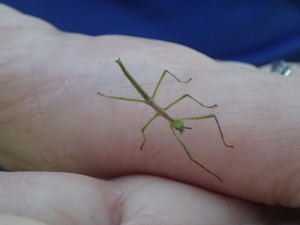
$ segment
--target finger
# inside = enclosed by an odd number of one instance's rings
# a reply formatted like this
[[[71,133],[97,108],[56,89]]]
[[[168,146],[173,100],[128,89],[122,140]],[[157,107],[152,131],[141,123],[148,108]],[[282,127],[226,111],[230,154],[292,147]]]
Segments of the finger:
[[[5,215],[0,215],[0,223],[3,224],[23,225],[48,225],[45,223],[41,222],[24,217],[17,216]]]
[[[70,224],[74,225],[85,224],[112,224],[112,213],[108,207],[110,198],[109,190],[105,188],[107,183],[104,181],[100,181],[95,179],[80,175],[61,173],[12,173],[0,172],[0,179],[1,184],[0,193],[0,213],[8,215],[18,216],[22,214],[23,218],[13,217],[0,217],[4,221],[9,220],[27,223],[32,222],[32,225],[45,224]],[[4,224],[12,224],[10,223],[1,223]],[[31,218],[31,220],[25,218]]]
[[[10,61],[1,70],[1,127],[1,164],[8,169],[68,171],[107,177],[124,174],[145,173],[168,177],[208,188],[232,195],[269,204],[281,204],[295,207],[299,206],[299,130],[298,103],[299,93],[298,89],[299,77],[295,71],[295,76],[287,78],[259,71],[253,68],[232,67],[232,69],[185,47],[169,43],[135,38],[111,36],[95,38],[91,38],[74,35],[60,35],[60,38],[48,45],[36,45],[31,57],[23,57]],[[188,92],[207,105],[218,104],[218,108],[211,109],[217,115],[227,143],[235,145],[233,151],[224,148],[214,122],[208,120],[190,124],[193,130],[185,132],[183,141],[187,144],[195,159],[222,178],[223,184],[217,181],[191,163],[172,136],[167,121],[155,120],[147,130],[147,144],[142,152],[138,151],[142,138],[139,131],[144,123],[153,115],[152,109],[146,105],[138,105],[101,99],[96,93],[103,90],[107,94],[139,97],[135,90],[114,64],[114,59],[121,56],[130,71],[147,90],[156,84],[162,71],[166,68],[176,75],[180,74],[195,78],[186,86],[171,82],[160,88],[157,98],[161,105],[166,105],[173,101],[176,94]],[[169,113],[174,117],[202,113],[198,106],[183,102],[177,109],[174,105]],[[49,39],[38,37],[39,43],[48,43]],[[31,40],[33,32],[28,32],[27,40]],[[13,41],[7,49],[14,49]],[[136,52],[144,53],[137,57]]]
[[[238,223],[245,219],[248,221],[259,221],[263,219],[260,216],[260,206],[255,204],[230,198],[188,185],[164,179],[152,177],[145,178],[143,182],[137,177],[130,177],[124,184],[127,188],[124,192],[132,193],[125,200],[123,206],[127,208],[123,215],[122,220],[124,224],[151,224],[155,225],[164,224],[222,224],[226,225]],[[127,178],[121,178],[115,183],[121,183]],[[230,215],[236,215],[234,217]]]
[[[226,225],[247,223],[258,224],[273,224],[276,220],[276,224],[299,221],[292,210],[288,213],[281,213],[288,210],[274,210],[268,207],[245,201],[239,200],[192,186],[161,178],[146,176],[131,176],[119,178],[108,181],[98,180],[89,177],[67,173],[48,173],[42,172],[24,173],[0,173],[0,180],[2,184],[0,191],[0,212],[10,215],[22,215],[22,218],[14,217],[0,217],[0,219],[28,222],[34,220],[38,224],[94,224],[166,224],[222,224]]]
[[[284,77],[274,74],[262,72],[252,67],[247,67],[241,72],[242,66],[238,68],[234,67],[230,70],[222,64],[216,64],[209,69],[202,69],[192,73],[195,77],[189,86],[189,93],[207,104],[218,104],[218,108],[203,112],[204,110],[188,102],[184,103],[169,113],[177,117],[205,115],[212,112],[218,116],[227,143],[234,145],[234,149],[229,150],[223,145],[216,125],[213,120],[186,123],[194,130],[185,132],[182,137],[195,158],[225,181],[221,184],[189,161],[180,145],[176,145],[176,141],[168,130],[168,123],[163,120],[153,122],[147,131],[147,144],[142,155],[131,154],[138,137],[134,132],[127,136],[128,124],[136,123],[135,113],[139,115],[145,115],[142,106],[133,106],[123,104],[116,106],[117,103],[111,102],[116,109],[113,113],[113,118],[124,118],[123,112],[132,110],[133,114],[127,114],[124,120],[131,122],[118,125],[118,131],[112,129],[109,137],[112,143],[116,143],[115,148],[108,150],[119,149],[116,157],[124,153],[129,154],[126,161],[131,163],[134,169],[130,171],[130,166],[119,170],[123,171],[127,169],[128,173],[132,173],[137,164],[145,172],[164,176],[205,187],[239,197],[269,204],[280,204],[297,208],[300,204],[299,183],[300,166],[298,162],[300,157],[298,149],[299,144],[299,119],[297,113],[299,93],[298,89],[299,77],[296,69],[293,77]],[[169,84],[165,89],[161,88],[161,95],[165,102],[174,102],[173,93],[184,93],[184,89],[176,84]],[[108,119],[110,106],[103,108],[105,114]],[[121,147],[117,139],[126,144]],[[115,169],[121,165],[114,164]],[[120,122],[112,119],[111,122]],[[130,141],[125,139],[130,137]]]

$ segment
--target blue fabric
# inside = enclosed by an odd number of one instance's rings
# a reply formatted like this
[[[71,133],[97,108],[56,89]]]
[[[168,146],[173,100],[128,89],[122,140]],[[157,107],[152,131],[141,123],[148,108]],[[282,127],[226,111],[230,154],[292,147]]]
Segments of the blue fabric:
[[[195,49],[214,58],[247,62],[257,65],[261,65],[280,58],[285,60],[300,61],[300,4],[298,0],[173,0],[74,0],[70,1],[54,0],[0,0],[0,2],[11,6],[21,11],[41,18],[51,23],[62,30],[93,35],[110,34],[123,34],[164,40],[179,43]]]

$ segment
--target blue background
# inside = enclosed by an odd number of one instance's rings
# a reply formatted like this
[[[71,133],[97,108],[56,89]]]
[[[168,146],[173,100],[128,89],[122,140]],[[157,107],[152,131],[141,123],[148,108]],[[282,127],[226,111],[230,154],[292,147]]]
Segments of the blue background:
[[[265,64],[276,59],[283,59],[295,61],[300,61],[300,2],[296,0],[181,0],[74,0],[70,1],[54,0],[0,0],[0,2],[11,6],[23,12],[43,19],[51,23],[61,30],[93,35],[110,34],[120,34],[151,38],[175,42],[188,46],[204,53],[213,58],[247,62],[257,65]]]

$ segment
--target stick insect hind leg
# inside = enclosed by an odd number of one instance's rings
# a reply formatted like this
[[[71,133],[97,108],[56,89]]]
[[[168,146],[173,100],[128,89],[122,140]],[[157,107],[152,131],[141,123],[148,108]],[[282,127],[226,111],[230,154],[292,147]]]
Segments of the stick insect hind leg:
[[[155,96],[158,89],[161,84],[163,79],[164,79],[165,75],[168,74],[177,80],[178,82],[183,83],[187,83],[191,80],[193,79],[190,78],[186,81],[182,81],[173,74],[167,70],[164,70],[158,82],[152,95],[152,98],[153,100]]]
[[[111,96],[105,95],[99,92],[97,92],[97,94],[107,98],[122,100],[126,101],[141,102],[148,104],[145,102],[145,100],[136,99],[130,98],[121,97]]]
[[[111,96],[105,95],[99,92],[97,92],[97,94],[102,96],[105,97],[113,99],[115,99],[127,101],[139,102],[143,102],[143,103],[147,104],[146,101],[138,99],[127,98],[121,97]],[[142,129],[143,141],[142,145],[140,146],[140,150],[142,150],[143,146],[144,145],[146,141],[146,137],[144,133],[145,130],[154,119],[158,116],[160,115],[158,114],[157,114],[151,118],[143,127]]]
[[[177,140],[181,145],[184,149],[190,160],[195,163],[209,173],[221,180],[217,175],[213,173],[198,162],[194,160],[191,154],[186,147],[182,141],[176,134],[175,129],[180,131],[181,134],[185,129],[192,129],[184,126],[182,121],[187,120],[194,120],[201,119],[210,118],[214,117],[219,129],[224,145],[228,147],[233,147],[226,144],[224,140],[223,134],[216,116],[214,114],[210,114],[206,116],[198,117],[188,117],[180,119],[175,119],[169,116],[166,112],[168,109],[180,101],[187,97],[198,103],[201,107],[212,108],[218,105],[208,106],[203,104],[191,96],[187,94],[182,96],[173,102],[165,108],[161,108],[158,104],[155,103],[154,98],[161,83],[166,74],[169,74],[179,82],[184,83],[188,83],[191,79],[186,81],[182,81],[175,76],[167,70],[163,72],[159,80],[151,97],[147,94],[144,90],[135,80],[129,73],[123,64],[120,59],[116,60],[116,61],[122,70],[124,74],[134,87],[141,95],[144,99],[144,100],[129,98],[110,96],[102,94],[99,91],[98,94],[102,96],[113,99],[117,99],[127,101],[142,102],[152,107],[157,113],[146,123],[142,129],[143,138],[144,140],[141,146],[141,150],[145,143],[146,139],[144,132],[146,129],[157,116],[161,116],[165,118],[169,123],[173,134]]]
[[[182,81],[177,77],[173,74],[167,70],[164,70],[157,84],[151,97],[152,99],[153,100],[157,92],[157,91],[161,84],[163,79],[164,79],[165,75],[168,74],[177,80],[178,82],[183,83],[188,83],[188,82],[193,79],[190,78],[186,81]],[[158,113],[152,117],[143,127],[141,131],[142,131],[143,138],[143,142],[140,148],[141,151],[146,141],[146,137],[144,132],[145,132],[146,129],[154,119],[158,116],[159,116],[159,113]]]

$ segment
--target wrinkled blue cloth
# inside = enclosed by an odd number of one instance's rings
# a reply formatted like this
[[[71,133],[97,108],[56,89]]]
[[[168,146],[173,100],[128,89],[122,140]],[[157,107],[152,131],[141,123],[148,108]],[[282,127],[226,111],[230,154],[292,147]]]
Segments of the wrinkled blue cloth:
[[[0,0],[0,2],[11,6],[25,13],[44,19],[62,30],[93,35],[112,34],[122,34],[164,40],[186,45],[216,59],[241,61],[259,65],[265,64],[277,59],[284,59],[290,61],[300,61],[300,0],[246,0],[242,1],[234,0],[107,0],[74,0],[70,1],[52,0]]]

